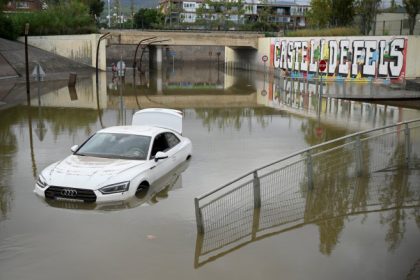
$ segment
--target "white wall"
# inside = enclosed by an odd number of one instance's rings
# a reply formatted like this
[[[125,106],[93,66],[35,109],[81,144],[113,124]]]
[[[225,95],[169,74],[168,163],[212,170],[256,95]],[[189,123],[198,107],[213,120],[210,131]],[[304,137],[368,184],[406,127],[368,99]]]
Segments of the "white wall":
[[[397,39],[402,39],[407,40],[405,63],[405,79],[412,79],[420,77],[420,55],[417,53],[420,49],[420,36],[352,36],[350,37],[289,37],[267,38],[260,38],[258,41],[258,49],[254,58],[252,61],[253,64],[252,69],[259,70],[264,70],[264,63],[261,58],[265,55],[268,56],[268,60],[265,64],[269,71],[280,71],[280,67],[274,67],[275,54],[273,52],[275,41],[286,41],[286,43],[293,42],[309,42],[310,40],[314,40],[318,42],[323,39],[327,42],[332,41],[336,41],[339,46],[341,41],[348,41],[351,48],[354,41],[363,41],[364,43],[373,41],[376,48],[379,41],[384,41],[388,44]],[[241,55],[242,49],[235,49],[226,53],[226,61],[228,62],[240,64],[243,58],[249,60],[249,55]]]
[[[102,34],[90,34],[86,35],[66,35],[44,36],[28,36],[28,44],[53,53],[93,67],[96,67],[96,54],[97,42]],[[101,70],[106,70],[106,38],[100,42],[99,56],[98,67]],[[24,38],[20,36],[19,41],[23,42]]]

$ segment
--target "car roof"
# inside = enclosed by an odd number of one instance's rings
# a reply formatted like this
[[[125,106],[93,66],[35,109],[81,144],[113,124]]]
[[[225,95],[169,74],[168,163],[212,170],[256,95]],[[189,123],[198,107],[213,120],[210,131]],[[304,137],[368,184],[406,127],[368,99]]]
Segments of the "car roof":
[[[162,132],[167,132],[168,130],[167,129],[151,126],[112,126],[114,127],[109,127],[101,130],[96,133],[111,133],[130,134],[148,136],[154,137],[153,136]]]

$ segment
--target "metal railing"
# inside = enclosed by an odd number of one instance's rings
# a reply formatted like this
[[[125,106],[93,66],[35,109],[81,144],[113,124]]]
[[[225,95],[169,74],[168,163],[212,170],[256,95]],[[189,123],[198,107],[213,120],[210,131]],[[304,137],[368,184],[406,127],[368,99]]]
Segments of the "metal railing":
[[[228,212],[222,219],[217,222],[217,227],[213,227],[203,234],[197,234],[194,267],[198,268],[256,241],[295,230],[309,224],[313,224],[318,228],[319,236],[319,246],[321,254],[330,255],[337,244],[344,228],[343,224],[349,220],[349,216],[362,215],[381,212],[381,221],[384,231],[387,232],[385,241],[390,249],[395,248],[400,242],[404,233],[394,227],[405,223],[409,220],[414,220],[420,218],[420,172],[413,170],[400,169],[392,172],[379,172],[371,175],[349,180],[333,181],[324,181],[325,184],[310,192],[300,196],[290,193],[291,197],[287,197],[288,193],[274,197],[260,208],[253,208],[252,202],[245,200],[243,208],[249,207],[244,211],[233,214]]]
[[[220,234],[220,230],[225,231],[236,230],[240,228],[251,228],[260,227],[267,221],[255,218],[254,209],[269,208],[276,204],[276,208],[285,208],[287,217],[267,214],[266,219],[282,219],[288,221],[302,217],[305,207],[308,203],[307,199],[312,193],[325,184],[338,184],[343,181],[362,177],[380,171],[417,166],[420,162],[420,119],[416,119],[352,134],[317,145],[302,150],[254,170],[220,187],[202,195],[194,199],[198,235],[206,233],[207,237],[213,233]],[[231,240],[240,239],[243,234],[239,231],[229,235]],[[240,223],[242,227],[237,227],[236,223]],[[233,222],[226,223],[226,219]]]

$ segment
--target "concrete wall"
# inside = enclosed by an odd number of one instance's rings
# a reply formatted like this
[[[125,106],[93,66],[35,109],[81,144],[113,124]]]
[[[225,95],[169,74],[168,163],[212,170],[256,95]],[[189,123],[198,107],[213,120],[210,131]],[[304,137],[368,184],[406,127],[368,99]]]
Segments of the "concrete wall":
[[[347,63],[349,75],[339,74],[338,71],[340,58],[337,59],[336,69],[337,74],[334,76],[333,65],[328,63],[329,76],[354,79],[358,77],[362,79],[375,78],[408,79],[412,79],[420,77],[420,58],[417,52],[420,47],[420,36],[357,36],[353,37],[290,37],[268,38],[260,38],[258,44],[258,49],[250,62],[251,57],[247,51],[241,48],[235,49],[226,48],[226,54],[225,58],[228,66],[233,65],[237,65],[241,66],[245,63],[252,63],[251,69],[258,70],[264,70],[278,72],[284,69],[297,75],[306,75],[306,72],[301,64],[302,58],[297,58],[296,53],[302,56],[302,48],[300,44],[304,43],[309,45],[311,41],[314,41],[314,48],[320,45],[320,42],[324,42],[321,47],[325,46],[330,50],[330,42],[338,46],[337,51],[339,51],[341,42],[347,41],[352,55],[352,62]],[[398,59],[394,62],[388,62],[381,60],[383,66],[380,70],[386,71],[388,75],[385,74],[379,75],[379,60],[376,64],[376,74],[372,68],[363,66],[372,66],[368,61],[373,52],[378,50],[379,58],[384,51],[390,52],[392,43],[394,45],[394,54],[398,54]],[[365,62],[361,68],[360,74],[354,71],[358,69],[356,61],[360,53],[365,53]],[[333,62],[334,51],[329,51],[330,58],[325,60]],[[391,73],[391,68],[402,68],[397,71],[398,75]],[[268,56],[268,61],[264,64],[262,58],[264,56]],[[295,62],[293,65],[286,62],[287,58]],[[384,49],[379,50],[381,42],[383,42]],[[367,45],[371,46],[371,50],[367,53]],[[354,48],[355,41],[358,46],[357,51]],[[283,61],[282,65],[279,65],[279,60]],[[395,42],[401,44],[395,47]],[[288,48],[291,44],[290,53]],[[283,43],[285,48],[281,49]]]
[[[150,42],[156,40],[165,40],[164,42],[156,43],[156,45],[163,44],[161,45],[182,46],[219,46],[242,47],[256,48],[257,46],[259,37],[264,37],[264,34],[258,33],[230,32],[226,32],[222,31],[218,32],[212,31],[213,32],[203,31],[199,32],[191,31],[184,31],[180,32],[176,31],[170,31],[168,32],[156,30],[151,31],[137,30],[109,30],[112,34],[109,38],[110,44],[137,44],[142,40],[154,37],[156,38],[147,42]],[[107,30],[103,30],[103,32],[107,32]]]
[[[408,36],[408,42],[407,69],[407,78],[411,78],[414,77],[416,78],[420,77],[420,55],[416,52],[419,51],[420,53],[420,36]]]
[[[87,35],[67,35],[45,36],[32,36],[28,37],[28,44],[53,53],[73,60],[80,63],[94,67],[96,67],[96,53],[97,43],[101,35],[102,34],[89,34]],[[98,67],[101,70],[106,70],[106,38],[100,42],[99,56]],[[19,41],[24,42],[24,38],[20,36]]]

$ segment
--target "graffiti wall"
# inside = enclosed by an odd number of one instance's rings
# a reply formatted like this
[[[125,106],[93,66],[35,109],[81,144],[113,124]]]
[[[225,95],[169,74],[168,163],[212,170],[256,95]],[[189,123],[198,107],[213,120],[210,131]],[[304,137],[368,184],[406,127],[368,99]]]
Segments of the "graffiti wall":
[[[308,79],[319,76],[321,74],[328,79],[350,81],[370,81],[374,80],[383,82],[388,81],[397,82],[405,79],[407,46],[407,38],[403,36],[401,37],[346,37],[310,38],[271,38],[271,64],[276,69],[282,69],[289,75],[296,77],[304,77]],[[320,72],[319,65],[323,59],[326,63],[326,69]]]

